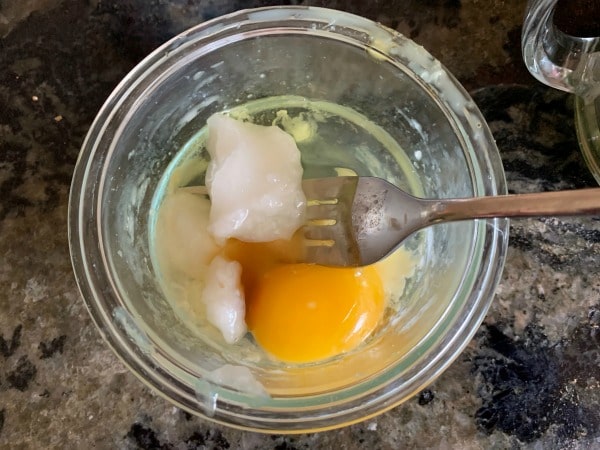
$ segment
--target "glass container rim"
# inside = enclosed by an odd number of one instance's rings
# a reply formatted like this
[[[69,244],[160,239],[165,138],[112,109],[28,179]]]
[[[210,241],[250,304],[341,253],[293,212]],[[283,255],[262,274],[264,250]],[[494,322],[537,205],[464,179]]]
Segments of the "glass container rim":
[[[464,139],[473,166],[472,175],[477,195],[495,195],[507,192],[503,170],[495,144],[481,114],[459,83],[429,54],[410,64],[402,58],[402,45],[414,52],[424,50],[400,34],[362,17],[325,8],[282,6],[239,11],[198,25],[178,35],[154,51],[133,69],[114,90],[100,110],[82,146],[73,177],[69,205],[69,245],[75,276],[86,306],[95,324],[110,347],[135,375],[154,390],[180,407],[195,414],[204,414],[190,400],[188,392],[147,355],[135,351],[123,330],[118,330],[105,307],[103,296],[112,294],[105,282],[106,276],[91,258],[102,253],[99,244],[100,198],[94,176],[102,176],[102,167],[108,155],[102,154],[100,145],[115,114],[134,93],[140,82],[162,64],[169,62],[188,47],[202,40],[209,41],[225,31],[243,32],[244,23],[261,24],[266,30],[272,22],[282,26],[287,22],[279,16],[288,15],[297,27],[299,20],[308,28],[310,21],[325,24],[331,33],[340,32],[342,25],[354,30],[367,31],[368,41],[362,45],[410,68],[416,77],[440,105],[448,105],[448,114],[455,120],[457,129]],[[467,303],[472,304],[458,332],[441,344],[436,356],[423,367],[417,367],[409,381],[399,386],[390,386],[389,382],[370,394],[368,403],[361,397],[324,417],[320,408],[318,417],[298,417],[293,410],[286,421],[278,410],[272,418],[267,414],[252,415],[253,410],[237,408],[228,412],[221,407],[210,420],[230,426],[264,432],[304,432],[335,428],[361,421],[390,409],[410,397],[432,381],[453,361],[469,342],[488,309],[501,273],[506,250],[508,221],[504,219],[490,219],[479,222],[477,235],[481,246],[487,242],[485,259],[473,269],[477,286],[472,286]],[[450,99],[439,85],[432,84],[428,75],[434,69],[445,76],[451,90]],[[335,25],[330,25],[332,16],[336,16]],[[487,176],[482,176],[482,168],[486,169]],[[421,376],[425,369],[427,377]]]

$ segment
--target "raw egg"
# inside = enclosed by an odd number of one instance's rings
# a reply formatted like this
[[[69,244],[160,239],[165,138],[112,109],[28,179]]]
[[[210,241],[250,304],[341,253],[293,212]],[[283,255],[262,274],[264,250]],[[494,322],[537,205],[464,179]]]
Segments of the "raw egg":
[[[375,267],[345,269],[306,264],[283,264],[266,271],[256,282],[246,297],[246,322],[255,339],[266,352],[282,361],[299,363],[318,361],[353,349],[372,333],[382,317],[385,305],[383,285]]]
[[[204,325],[208,322],[219,331],[227,344],[238,344],[249,330],[258,345],[273,358],[290,363],[312,363],[351,351],[364,342],[381,322],[386,307],[391,307],[404,288],[404,282],[412,265],[407,252],[398,252],[386,261],[365,268],[334,268],[302,263],[304,247],[301,227],[305,219],[306,199],[302,190],[303,170],[299,151],[292,137],[276,127],[263,127],[234,120],[217,113],[208,120],[207,150],[211,157],[206,174],[206,186],[209,199],[178,188],[191,178],[185,165],[179,169],[187,176],[174,177],[173,184],[159,211],[156,227],[157,252],[170,296],[184,320]]]
[[[353,349],[372,333],[382,317],[386,302],[384,286],[377,266],[358,268],[335,268],[309,264],[292,262],[301,248],[301,239],[264,243],[248,243],[233,239],[227,242],[223,253],[230,259],[239,262],[242,267],[242,284],[244,289],[246,305],[245,320],[256,341],[267,353],[282,361],[300,363],[321,360]]]

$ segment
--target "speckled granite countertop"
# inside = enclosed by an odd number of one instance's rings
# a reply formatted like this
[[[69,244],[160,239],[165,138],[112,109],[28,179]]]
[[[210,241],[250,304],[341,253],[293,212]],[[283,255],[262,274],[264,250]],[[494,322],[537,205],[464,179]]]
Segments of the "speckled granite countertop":
[[[374,449],[421,448],[501,449],[516,448],[600,448],[600,222],[598,218],[526,220],[512,222],[507,264],[491,310],[469,347],[441,378],[415,398],[376,419],[336,431],[298,436],[269,436],[227,429],[185,414],[145,388],[111,353],[90,321],[76,287],[69,261],[66,218],[70,177],[85,133],[104,99],[128,70],[153,48],[177,32],[200,21],[239,8],[270,3],[262,0],[157,1],[129,0],[0,0],[0,448],[297,449],[307,448]],[[573,125],[571,97],[535,84],[520,62],[519,37],[525,0],[395,0],[364,2],[357,0],[299,1],[342,9],[373,18],[417,40],[448,66],[473,94],[490,124],[502,154],[511,192],[525,192],[594,185],[579,153]]]

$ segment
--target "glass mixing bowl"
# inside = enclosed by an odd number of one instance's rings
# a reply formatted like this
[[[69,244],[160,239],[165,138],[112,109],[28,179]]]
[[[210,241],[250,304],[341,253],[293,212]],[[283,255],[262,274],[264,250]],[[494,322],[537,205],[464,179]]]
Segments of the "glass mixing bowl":
[[[494,219],[437,225],[414,235],[404,244],[417,255],[415,272],[398,298],[399,308],[388,317],[375,335],[355,351],[318,363],[290,366],[257,358],[249,338],[234,346],[211,344],[179,319],[165,297],[152,253],[153,200],[164,172],[213,113],[247,105],[282,105],[299,111],[306,104],[321,106],[337,131],[328,135],[342,161],[349,155],[365,164],[357,164],[358,174],[383,176],[416,195],[431,197],[487,196],[506,193],[503,169],[494,141],[475,103],[446,69],[421,47],[397,33],[365,19],[338,11],[308,7],[277,7],[243,11],[206,22],[179,35],[149,55],[118,86],[101,109],[87,136],[74,172],[69,209],[69,236],[73,267],[84,300],[101,334],[119,357],[143,382],[183,409],[227,425],[266,432],[296,432],[334,428],[363,420],[400,404],[432,382],[460,353],[477,329],[487,311],[501,273],[507,247],[508,220]],[[322,159],[335,166],[336,156],[319,158],[318,149],[308,163],[314,170]]]

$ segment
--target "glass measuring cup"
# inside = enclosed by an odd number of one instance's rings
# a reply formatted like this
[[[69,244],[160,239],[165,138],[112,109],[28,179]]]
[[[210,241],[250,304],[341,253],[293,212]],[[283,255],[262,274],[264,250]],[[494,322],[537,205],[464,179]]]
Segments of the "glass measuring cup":
[[[600,184],[600,0],[529,0],[522,35],[522,47],[523,59],[530,73],[540,81],[551,87],[576,94],[575,109],[575,119],[578,138],[585,160],[596,179]]]

